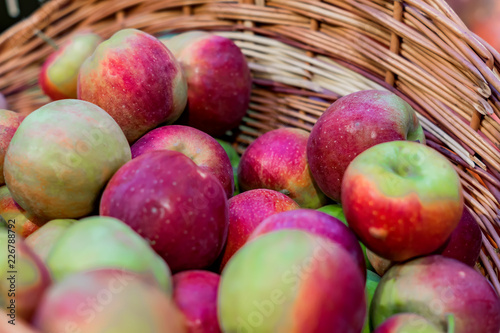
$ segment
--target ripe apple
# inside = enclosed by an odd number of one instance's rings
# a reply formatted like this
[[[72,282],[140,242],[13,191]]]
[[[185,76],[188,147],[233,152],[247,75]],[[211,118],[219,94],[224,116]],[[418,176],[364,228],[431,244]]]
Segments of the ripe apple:
[[[187,330],[190,333],[198,333],[211,332],[216,333],[221,332],[218,321],[217,314],[217,298],[220,276],[212,272],[200,270],[191,270],[177,273],[173,277],[173,298],[174,302],[186,318]]]
[[[412,333],[410,332],[419,333],[417,332],[426,333],[443,333],[444,331],[429,321],[425,317],[412,313],[402,313],[391,316],[373,331],[375,333]]]
[[[0,242],[1,246],[0,257],[0,305],[2,309],[13,315],[6,318],[2,318],[3,321],[19,318],[29,321],[38,305],[47,287],[51,284],[51,280],[49,272],[46,267],[37,256],[25,243],[22,237],[8,229],[0,229]]]
[[[227,238],[228,226],[228,210],[227,197],[221,184],[214,175],[198,166],[184,154],[168,150],[159,150],[146,153],[125,164],[110,180],[102,195],[100,209],[100,215],[115,217],[123,221],[149,242],[154,250],[166,261],[173,272],[191,269],[202,269],[211,265],[220,254]]]
[[[17,129],[25,117],[21,115],[12,111],[6,110],[0,108],[0,185],[5,184],[4,173],[3,171],[4,167],[4,161],[6,152],[12,138]]]
[[[133,144],[131,148],[133,159],[143,154],[151,151],[163,149],[177,151],[182,153],[188,157],[203,170],[212,174],[219,180],[223,187],[228,198],[232,197],[234,189],[234,177],[231,163],[228,156],[220,144],[213,138],[207,134],[201,131],[191,127],[179,125],[170,125],[157,128],[149,132]]]
[[[164,293],[159,286],[144,277],[129,271],[112,269],[100,269],[75,274],[52,286],[47,292],[36,312],[33,325],[43,333],[62,332],[95,333],[114,332],[125,333],[154,332],[187,333],[183,316],[173,303],[169,296]]]
[[[99,44],[94,53],[82,64],[78,80],[78,98],[94,103],[108,112],[120,126],[131,144],[148,131],[164,123],[173,123],[181,114],[186,106],[187,98],[187,84],[179,64],[171,52],[154,36],[136,29],[124,29],[117,32],[109,39]]]
[[[471,267],[457,260],[438,255],[431,255],[393,266],[382,278],[374,295],[370,316],[373,327],[377,327],[394,314],[408,312],[415,313],[421,315],[443,330],[446,329],[448,314],[453,314],[455,321],[455,333],[468,333],[472,332],[491,333],[498,333],[500,329],[500,299],[491,285],[481,274]]]
[[[329,332],[356,333],[361,332],[366,311],[363,276],[351,255],[339,245],[325,238],[300,230],[278,230],[257,238],[240,249],[227,264],[222,273],[218,297],[219,322],[224,332]]]
[[[26,244],[38,255],[43,262],[46,262],[48,255],[53,247],[56,243],[60,236],[64,234],[67,229],[77,221],[73,219],[56,219],[48,222],[28,236],[25,240]]]
[[[383,258],[394,261],[402,261],[422,255],[430,254],[444,244],[458,224],[463,212],[464,202],[460,178],[449,161],[436,151],[424,145],[408,141],[392,141],[373,146],[356,157],[346,170],[342,184],[342,203],[345,215],[350,227],[370,250]]]
[[[289,197],[279,192],[266,189],[257,189],[247,191],[235,196],[228,201],[229,211],[229,224],[227,241],[222,256],[220,270],[221,272],[227,262],[234,254],[238,250],[245,244],[249,236],[262,221],[271,215],[286,211],[300,209],[299,205]]]
[[[72,36],[47,58],[44,63],[39,74],[39,83],[43,92],[53,100],[66,99],[77,99],[77,81],[80,68],[84,61],[93,53],[96,48],[103,40],[100,36],[94,33],[81,31]]]
[[[118,168],[131,158],[130,148],[124,135],[114,120],[103,110],[97,106],[85,101],[66,99],[49,103],[34,111],[23,120],[13,137],[6,154],[4,168],[5,181],[15,202],[33,216],[44,222],[60,218],[78,218],[90,214],[95,208],[104,186]]]
[[[316,235],[324,237],[338,244],[351,255],[364,277],[366,277],[366,267],[363,252],[354,233],[345,225],[339,220],[325,213],[308,209],[298,209],[275,214],[268,217],[258,225],[249,237],[247,243],[267,233],[283,229],[296,229],[306,231]]]
[[[241,191],[262,188],[266,188],[282,192],[293,198],[302,208],[318,208],[326,204],[326,197],[319,189],[311,175],[306,154],[306,148],[309,135],[305,130],[293,128],[280,128],[266,133],[255,140],[246,150],[243,154],[238,169],[238,180]]]
[[[341,201],[341,185],[345,170],[353,159],[368,148],[380,143],[397,140],[410,140],[425,143],[425,137],[415,112],[411,106],[398,96],[390,92],[373,90],[366,90],[350,94],[339,99],[330,106],[322,115],[312,129],[307,146],[307,156],[312,174],[319,187],[327,196],[336,201]]]
[[[193,31],[177,35],[164,41],[165,45],[172,51],[181,64],[188,83],[188,100],[186,112],[181,116],[181,122],[199,129],[213,136],[219,136],[238,126],[246,113],[249,105],[252,83],[251,74],[245,56],[232,40],[227,38],[200,31]]]
[[[153,277],[165,292],[171,294],[171,274],[168,266],[151,248],[147,242],[121,221],[110,217],[93,216],[82,219],[66,228],[56,239],[46,258],[47,265],[55,281],[59,282],[70,275],[89,270],[103,268],[113,268],[132,271],[147,276]]]
[[[26,211],[17,204],[13,199],[6,185],[5,186],[0,187],[0,215],[7,221],[11,220],[12,230],[20,235],[24,238],[28,237],[31,234],[40,227],[35,223],[37,221],[31,217],[27,215]]]

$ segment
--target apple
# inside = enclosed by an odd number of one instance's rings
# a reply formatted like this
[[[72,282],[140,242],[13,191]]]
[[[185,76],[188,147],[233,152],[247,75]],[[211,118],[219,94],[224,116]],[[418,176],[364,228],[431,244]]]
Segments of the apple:
[[[371,333],[370,327],[369,316],[372,300],[375,293],[377,287],[380,281],[380,276],[370,270],[366,270],[366,276],[365,293],[366,297],[367,311],[362,333]]]
[[[191,270],[177,273],[173,277],[173,298],[174,302],[186,318],[187,326],[187,331],[190,333],[221,332],[218,321],[217,314],[217,298],[220,276],[212,272],[200,270]]]
[[[22,237],[15,233],[10,229],[0,229],[0,244],[2,244],[0,256],[0,307],[8,313],[7,318],[1,318],[4,321],[20,318],[29,322],[46,289],[51,284],[51,280],[49,272],[46,267],[37,256],[25,243]]]
[[[420,332],[425,333],[445,333],[441,328],[439,328],[435,325],[422,316],[412,313],[400,313],[402,314],[397,314],[390,317],[373,331],[375,333],[409,333],[413,332],[416,333]]]
[[[257,238],[240,249],[229,261],[223,271],[219,287],[218,302],[219,321],[223,332],[329,332],[356,333],[361,331],[366,311],[363,276],[351,255],[338,244],[327,239],[301,230],[285,230],[272,232]]]
[[[12,138],[17,129],[25,117],[13,111],[5,110],[0,107],[0,185],[5,184],[4,173],[3,171],[4,167],[4,161],[6,152]]]
[[[245,56],[231,39],[200,31],[193,31],[177,35],[163,42],[171,50],[180,63],[185,74],[188,86],[188,100],[186,112],[182,115],[181,120],[185,124],[199,129],[213,136],[222,136],[226,131],[236,128],[240,123],[246,113],[249,106],[252,84],[252,77]]]
[[[0,94],[0,110],[3,110],[8,109],[8,105],[7,101],[5,97],[1,92]]]
[[[31,234],[36,231],[40,227],[36,224],[36,220],[29,216],[27,216],[26,211],[19,206],[13,199],[6,185],[0,188],[0,215],[7,221],[11,221],[12,229],[14,231],[20,235],[24,238],[28,237]]]
[[[238,153],[229,142],[221,140],[222,139],[216,139],[218,143],[222,146],[229,158],[232,166],[234,179],[234,191],[233,195],[236,195],[240,193],[237,176],[237,171],[241,157]]]
[[[59,282],[70,275],[88,270],[104,268],[111,268],[129,270],[144,275],[154,277],[163,290],[170,295],[172,287],[170,270],[167,265],[151,248],[147,242],[123,222],[111,217],[93,216],[82,219],[66,228],[56,239],[46,258],[46,263],[55,281]]]
[[[302,129],[290,128],[280,128],[266,133],[251,143],[242,156],[238,169],[238,181],[241,191],[262,188],[271,189],[285,193],[293,199],[303,208],[318,208],[326,204],[326,197],[319,189],[312,177],[308,164],[306,153],[306,149],[309,133]]]
[[[38,255],[43,262],[46,262],[48,255],[53,247],[56,243],[60,236],[64,234],[67,229],[74,224],[78,220],[70,219],[55,219],[57,220],[52,220],[46,223],[41,227],[26,237],[25,241],[28,246]]]
[[[300,208],[297,203],[287,196],[279,192],[266,189],[257,189],[244,192],[235,196],[228,201],[229,211],[229,224],[227,241],[222,256],[220,267],[221,272],[227,262],[234,254],[238,250],[245,244],[249,236],[262,221],[271,215]]]
[[[275,214],[268,217],[258,225],[249,237],[247,243],[267,233],[282,229],[296,229],[306,231],[326,238],[336,243],[349,253],[365,278],[366,276],[366,267],[363,253],[356,237],[352,231],[339,220],[325,213],[308,209],[298,209]]]
[[[203,132],[191,127],[179,125],[170,125],[157,128],[149,132],[133,144],[131,150],[133,159],[143,154],[151,151],[163,149],[177,151],[182,153],[188,157],[203,170],[214,175],[219,180],[223,187],[228,198],[232,197],[234,189],[234,176],[230,160],[222,147],[214,138]]]
[[[166,261],[173,272],[191,269],[202,269],[211,265],[220,254],[227,238],[228,228],[228,207],[226,194],[219,180],[209,172],[199,167],[189,158],[180,152],[167,150],[159,150],[146,153],[125,164],[110,180],[103,193],[100,206],[100,215],[116,217],[123,221],[149,242],[154,250]]]
[[[94,333],[115,332],[123,333],[154,332],[187,333],[184,318],[172,301],[158,286],[145,278],[130,271],[111,269],[100,269],[75,274],[52,286],[47,292],[36,312],[32,325],[43,333],[62,332]]]
[[[87,58],[92,55],[96,48],[103,40],[100,36],[94,33],[81,31],[75,34],[67,40],[54,52],[46,59],[39,73],[39,83],[42,90],[45,94],[53,100],[68,99],[77,99],[77,81],[80,67]]]
[[[370,316],[372,325],[377,327],[394,314],[406,312],[416,313],[423,316],[435,325],[445,331],[448,319],[448,314],[452,314],[455,320],[455,333],[468,333],[472,332],[491,333],[498,333],[500,329],[500,299],[487,279],[473,268],[457,260],[438,255],[431,255],[393,266],[381,279],[373,298]]]
[[[97,106],[85,101],[66,99],[49,103],[34,111],[23,120],[13,137],[6,154],[4,168],[5,181],[15,202],[29,214],[44,222],[60,218],[79,218],[89,214],[95,209],[104,186],[118,168],[131,158],[130,147],[122,131],[113,119],[103,110]]]
[[[425,143],[425,137],[415,112],[409,104],[393,93],[385,91],[365,90],[350,94],[339,99],[330,106],[321,116],[313,127],[307,145],[307,156],[311,172],[320,189],[330,198],[338,202],[341,198],[341,187],[344,173],[351,161],[358,155],[367,149],[379,143],[398,140],[410,140]]]
[[[0,332],[17,333],[42,333],[39,331],[30,326],[28,322],[16,317],[14,314],[9,314],[6,310],[2,309],[0,311],[0,317],[8,319],[0,321]]]
[[[366,256],[374,270],[378,275],[382,276],[393,266],[397,263],[397,262],[386,259],[376,254],[370,250],[366,248]]]
[[[393,261],[402,261],[419,256],[430,254],[444,244],[458,224],[462,215],[464,200],[459,176],[449,161],[436,151],[424,145],[408,141],[392,141],[373,146],[356,157],[351,163],[345,172],[342,184],[342,205],[349,225],[366,247],[381,257]]]
[[[131,144],[147,132],[163,123],[169,124],[177,120],[185,108],[187,100],[187,84],[180,65],[170,51],[154,36],[136,29],[124,29],[117,32],[109,39],[101,43],[90,57],[85,60],[80,69],[77,92],[78,98],[95,104],[107,111],[120,126]]]

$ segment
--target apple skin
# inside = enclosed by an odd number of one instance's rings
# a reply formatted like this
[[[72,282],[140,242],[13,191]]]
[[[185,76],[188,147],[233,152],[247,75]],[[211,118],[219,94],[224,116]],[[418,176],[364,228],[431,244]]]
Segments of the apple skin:
[[[15,221],[10,223],[13,227],[12,230],[19,234],[24,238],[28,237],[31,234],[36,231],[39,227],[36,222],[36,220],[31,217],[27,215],[26,211],[17,204],[12,197],[6,185],[5,186],[0,187],[0,215],[7,221]]]
[[[421,315],[445,331],[447,324],[447,315],[453,313],[455,321],[455,333],[468,333],[472,332],[491,333],[498,333],[500,329],[500,299],[487,279],[473,268],[457,260],[438,255],[431,255],[393,266],[382,278],[378,286],[373,299],[370,317],[372,326],[377,327],[394,314],[405,312],[415,313]]]
[[[164,123],[169,124],[177,120],[185,108],[187,101],[187,84],[180,65],[170,51],[154,36],[136,29],[124,29],[117,32],[109,39],[99,44],[94,53],[82,64],[78,80],[78,98],[94,103],[108,112],[120,126],[131,144],[148,131]]]
[[[402,261],[419,256],[430,254],[443,245],[459,223],[463,211],[464,201],[460,179],[450,162],[443,156],[425,145],[408,141],[391,141],[373,146],[356,157],[346,170],[342,185],[342,204],[347,221],[360,240],[375,254],[392,261]]]
[[[199,129],[213,136],[221,136],[227,131],[238,127],[247,111],[249,105],[252,85],[251,73],[244,55],[236,44],[230,39],[204,32],[195,31],[181,34],[163,42],[172,51],[182,66],[188,85],[188,101],[186,111],[179,121],[188,125]]]
[[[77,99],[77,84],[80,67],[87,58],[92,55],[96,48],[103,40],[99,35],[89,32],[80,32],[72,36],[47,58],[42,67],[39,74],[39,84],[42,90],[47,96],[53,100],[68,99]]]
[[[5,157],[4,172],[6,183],[15,202],[31,216],[44,223],[52,219],[65,218],[78,218],[89,215],[95,210],[104,186],[118,168],[131,159],[130,147],[123,133],[117,124],[104,110],[88,102],[78,100],[66,99],[49,103],[34,111],[24,119],[12,138]]]
[[[11,313],[11,309],[7,307],[11,305],[11,299],[15,299],[15,305],[14,314],[19,318],[29,321],[38,305],[45,291],[52,284],[50,274],[47,268],[38,257],[26,244],[21,236],[6,229],[0,229],[0,244],[2,244],[0,263],[0,304],[1,308]],[[11,271],[17,271],[13,280],[9,280],[12,276]],[[14,261],[14,270],[11,266]],[[16,297],[11,297],[13,292]],[[13,283],[16,287],[11,287]],[[7,244],[12,246],[8,248]],[[14,253],[10,252],[14,249]]]
[[[93,216],[82,219],[66,228],[56,239],[46,258],[46,263],[54,280],[60,282],[69,276],[80,272],[104,268],[110,268],[133,271],[133,272],[154,278],[165,293],[171,294],[172,288],[171,273],[167,265],[151,248],[147,242],[123,222],[111,217]]]
[[[47,292],[36,312],[32,325],[43,333],[58,332],[98,333],[118,332],[123,333],[152,332],[187,333],[184,318],[168,296],[154,282],[145,277],[126,270],[108,269],[100,269],[75,274],[52,286]]]
[[[238,169],[238,181],[241,191],[262,188],[283,192],[292,198],[303,208],[318,208],[324,205],[327,199],[325,195],[320,191],[311,174],[306,155],[306,150],[309,133],[302,129],[290,128],[281,128],[267,132],[250,144],[243,154]]]
[[[223,332],[306,332],[329,333],[333,332],[356,333],[361,332],[366,311],[365,287],[363,276],[351,255],[339,245],[325,238],[300,230],[285,230],[272,232],[257,238],[240,249],[230,260],[222,273],[218,297],[218,305],[219,321]]]
[[[143,154],[151,151],[163,149],[177,151],[182,153],[188,157],[203,170],[213,174],[221,183],[225,191],[228,198],[232,197],[234,190],[234,178],[232,166],[228,156],[220,144],[213,138],[207,134],[201,131],[191,127],[179,125],[170,125],[154,129],[146,134],[133,144],[131,150],[133,159]]]
[[[368,249],[366,249],[366,255],[370,263],[374,270],[378,275],[382,276],[393,266],[397,263],[397,262],[386,259],[376,254]]]
[[[59,238],[70,226],[74,224],[78,220],[70,219],[56,219],[48,222],[28,236],[25,240],[26,244],[38,255],[43,262],[46,262],[48,255],[53,247],[56,243]]]
[[[444,333],[444,331],[429,321],[425,318],[419,315],[412,313],[401,313],[390,317],[383,323],[374,330],[373,333]]]
[[[13,111],[5,110],[0,107],[0,186],[5,184],[4,174],[3,170],[4,166],[5,155],[8,147],[17,129],[25,117]]]
[[[320,189],[330,198],[338,202],[341,200],[341,186],[344,173],[351,161],[362,152],[371,147],[380,143],[398,140],[407,140],[425,142],[425,137],[415,112],[411,106],[399,97],[391,92],[372,90],[365,90],[350,94],[339,99],[330,106],[321,116],[312,129],[307,146],[307,156],[312,174]]]
[[[228,201],[229,211],[229,225],[227,241],[222,256],[220,270],[221,272],[228,261],[246,242],[249,236],[262,221],[271,215],[301,208],[296,202],[287,196],[279,192],[266,189],[256,189],[247,191],[235,196]]]
[[[202,269],[211,265],[222,251],[228,232],[228,207],[227,198],[221,183],[209,172],[200,168],[184,154],[176,151],[160,150],[146,153],[132,160],[121,168],[112,178],[104,191],[101,199],[100,214],[117,218],[123,221],[143,237],[148,240],[154,250],[166,261],[173,272],[191,269]]]
[[[217,298],[220,276],[212,272],[200,270],[191,270],[177,273],[173,277],[173,299],[180,311],[184,314],[187,324],[187,329],[189,333],[216,333],[221,332],[217,316]]]
[[[296,229],[306,231],[316,235],[324,237],[338,244],[351,255],[364,277],[366,279],[366,267],[363,252],[354,233],[341,221],[325,213],[308,209],[298,209],[275,214],[267,218],[258,225],[249,237],[247,242],[250,242],[259,237],[267,233],[283,229]]]

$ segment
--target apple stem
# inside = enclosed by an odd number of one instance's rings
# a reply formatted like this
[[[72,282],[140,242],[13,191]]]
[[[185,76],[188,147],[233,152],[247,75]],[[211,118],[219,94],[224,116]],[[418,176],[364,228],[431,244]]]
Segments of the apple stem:
[[[452,314],[448,314],[447,319],[448,322],[448,326],[447,333],[454,333],[455,331],[455,324],[454,315]]]
[[[35,34],[45,42],[49,45],[56,50],[60,49],[59,48],[53,39],[48,36],[40,30],[39,29],[35,29]]]

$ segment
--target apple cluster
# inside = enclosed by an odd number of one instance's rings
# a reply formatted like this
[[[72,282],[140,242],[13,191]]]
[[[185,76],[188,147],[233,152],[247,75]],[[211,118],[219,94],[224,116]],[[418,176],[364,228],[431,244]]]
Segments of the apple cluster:
[[[451,162],[427,145],[415,109],[393,92],[373,90],[359,91],[338,99],[323,113],[310,132],[294,128],[278,128],[259,136],[240,156],[223,135],[239,126],[249,106],[252,80],[246,57],[235,43],[214,33],[196,31],[158,37],[136,29],[123,29],[106,40],[88,31],[75,34],[47,59],[40,72],[39,86],[53,100],[26,116],[0,109],[0,246],[0,304],[3,312],[11,311],[9,263],[6,250],[10,232],[15,231],[17,273],[14,318],[27,332],[132,333],[272,332],[377,333],[415,332],[498,333],[500,329],[500,298],[486,278],[473,268],[479,257],[483,235],[472,213],[465,205],[460,179]]]

